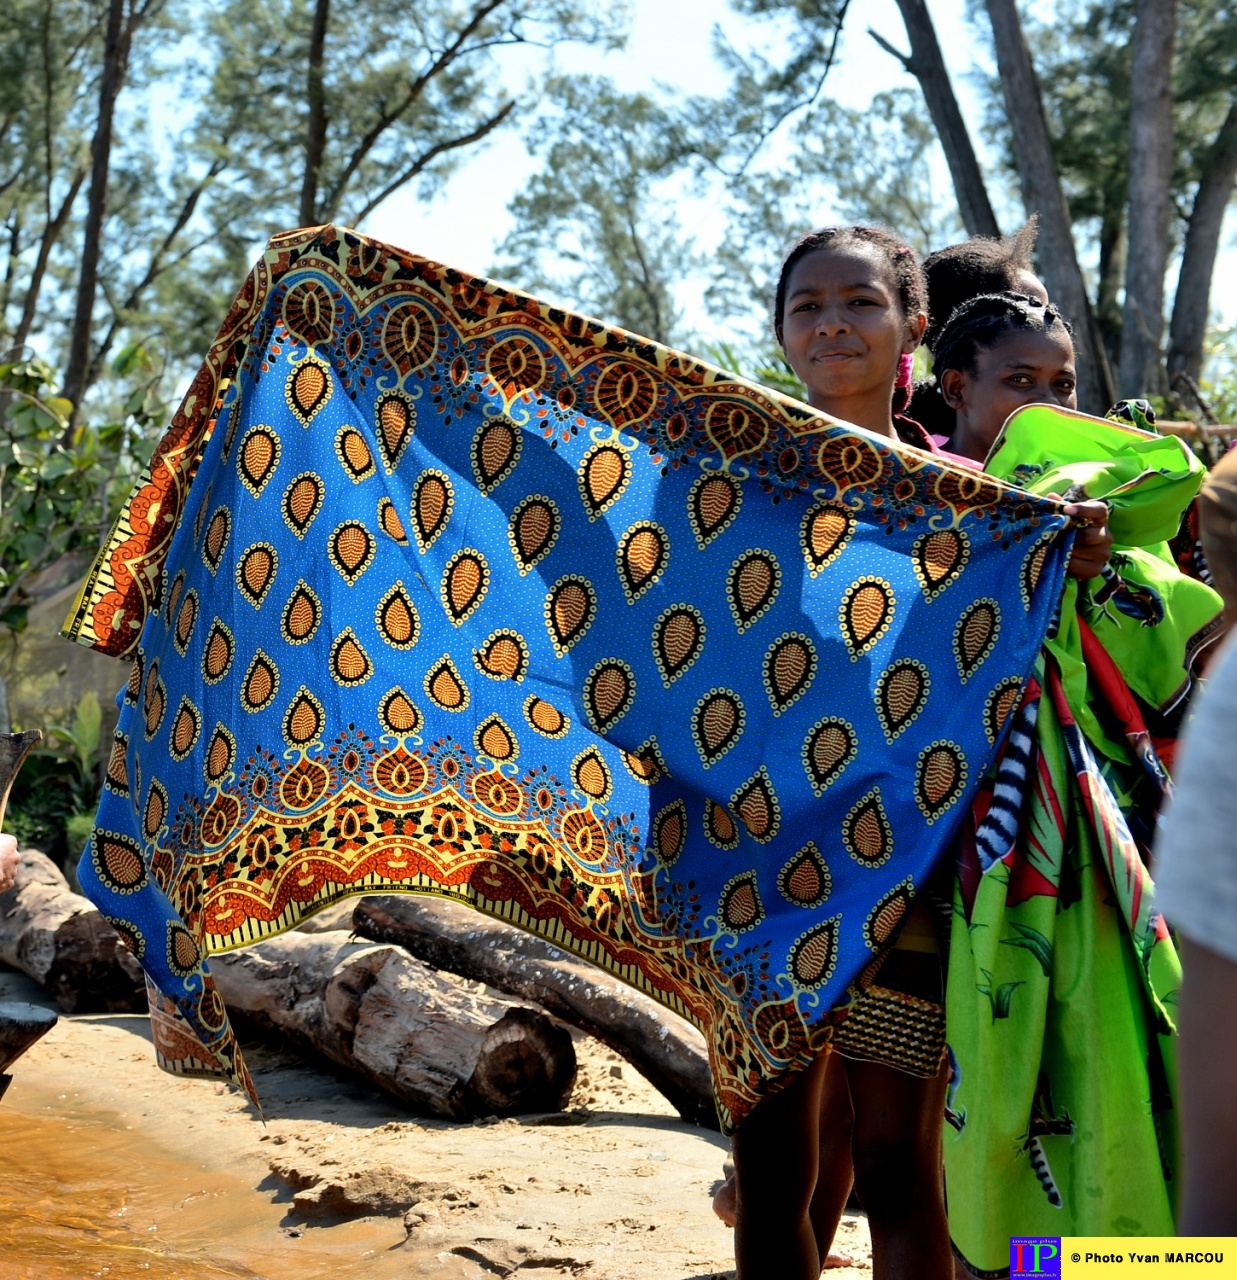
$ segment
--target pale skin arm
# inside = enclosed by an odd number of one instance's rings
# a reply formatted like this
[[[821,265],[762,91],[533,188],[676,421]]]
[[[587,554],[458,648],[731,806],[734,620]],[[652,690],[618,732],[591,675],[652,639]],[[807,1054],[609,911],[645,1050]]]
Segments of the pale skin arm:
[[[1237,1059],[1237,963],[1182,936],[1181,941],[1184,978],[1179,1009],[1180,1053],[1180,1101],[1184,1160],[1183,1191],[1178,1227],[1181,1236],[1237,1236],[1237,1091],[1233,1088],[1232,1065]]]
[[[6,892],[14,885],[19,861],[17,840],[14,836],[0,832],[0,893]]]

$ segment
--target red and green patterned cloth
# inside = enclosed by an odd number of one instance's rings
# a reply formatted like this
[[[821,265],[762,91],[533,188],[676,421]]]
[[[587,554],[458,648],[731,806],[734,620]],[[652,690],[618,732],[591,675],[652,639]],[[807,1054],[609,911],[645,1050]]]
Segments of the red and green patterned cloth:
[[[1106,498],[1112,507],[1115,574],[1065,588],[1059,620],[1014,719],[1009,736],[977,799],[963,840],[947,986],[947,1024],[953,1076],[949,1091],[945,1151],[951,1232],[956,1252],[975,1276],[1008,1275],[1010,1235],[1136,1236],[1173,1234],[1176,1159],[1172,1017],[1181,971],[1145,863],[1157,806],[1170,784],[1151,744],[1142,709],[1168,716],[1187,695],[1195,657],[1220,634],[1220,598],[1205,585],[1180,574],[1164,546],[1201,484],[1202,466],[1179,441],[1044,406],[1033,406],[1011,418],[987,466],[1039,492]]]

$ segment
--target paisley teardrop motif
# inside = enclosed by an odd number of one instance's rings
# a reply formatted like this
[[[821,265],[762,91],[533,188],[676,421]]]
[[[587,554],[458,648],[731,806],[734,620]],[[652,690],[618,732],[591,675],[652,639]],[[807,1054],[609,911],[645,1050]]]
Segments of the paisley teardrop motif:
[[[471,447],[471,457],[473,470],[482,494],[487,496],[510,475],[518,463],[522,448],[523,439],[521,430],[506,418],[495,418],[480,428],[474,436]]]
[[[213,621],[204,644],[202,654],[202,672],[206,684],[217,684],[230,670],[235,654],[235,642],[232,632],[217,616]]]
[[[313,418],[330,398],[333,390],[328,366],[320,360],[310,358],[298,366],[288,378],[285,389],[285,397],[292,412],[302,426],[308,427]]]
[[[945,529],[923,534],[914,542],[911,553],[912,564],[925,598],[930,602],[934,600],[962,575],[969,557],[969,541],[962,531],[955,529]]]
[[[427,671],[424,681],[424,688],[431,700],[443,710],[454,712],[466,709],[470,700],[470,691],[463,681],[449,655],[445,655]]]
[[[636,781],[650,787],[669,776],[669,771],[657,745],[656,737],[651,737],[633,751],[621,751],[621,757],[627,770]]]
[[[856,522],[854,514],[840,504],[829,502],[815,504],[805,515],[800,526],[800,543],[808,569],[813,578],[840,556],[854,533]]]
[[[169,589],[164,616],[169,627],[173,625],[173,620],[176,616],[178,604],[186,583],[186,575],[184,570],[179,570],[175,576]]]
[[[740,839],[740,830],[739,825],[726,807],[712,800],[706,800],[704,812],[704,831],[707,839],[716,846],[725,850],[732,850],[738,846]]]
[[[667,565],[669,557],[669,540],[664,529],[652,522],[640,521],[629,527],[620,540],[616,553],[619,578],[629,604],[633,603],[660,579]]]
[[[658,811],[653,820],[652,827],[652,847],[660,862],[667,867],[673,866],[685,848],[687,836],[687,811],[682,799],[677,799]]]
[[[892,587],[887,580],[872,576],[865,576],[856,580],[844,594],[839,613],[842,635],[851,657],[855,661],[869,651],[887,632],[894,614],[895,599]]]
[[[583,578],[572,575],[558,580],[547,594],[545,613],[547,626],[557,654],[561,658],[591,626],[596,610],[596,599],[591,585]]]
[[[709,767],[729,751],[741,736],[745,723],[745,712],[741,701],[736,693],[729,689],[715,688],[704,695],[697,704],[692,715],[691,727],[694,740],[705,767]]]
[[[242,707],[247,711],[256,713],[265,709],[273,700],[279,687],[279,675],[278,668],[262,650],[258,648],[242,682],[240,697]]]
[[[169,735],[168,748],[169,755],[175,760],[180,761],[187,757],[196,743],[201,729],[201,714],[186,694],[182,699],[172,723]]]
[[[959,744],[940,740],[930,744],[921,751],[918,759],[915,778],[915,795],[917,803],[930,825],[957,801],[965,787],[967,775],[967,763],[965,754]]]
[[[281,619],[281,631],[286,642],[295,645],[301,645],[312,639],[322,619],[322,606],[317,595],[304,580],[300,580],[286,602]]]
[[[604,734],[626,714],[634,700],[636,688],[634,674],[628,664],[616,659],[608,659],[599,663],[591,670],[584,683],[583,692],[585,706],[591,724],[598,733]]]
[[[826,717],[816,723],[805,738],[802,750],[802,758],[806,773],[816,795],[820,796],[856,756],[858,748],[857,738],[853,727],[846,721],[836,717]]]
[[[529,571],[553,549],[561,526],[561,517],[555,503],[545,495],[534,494],[522,501],[514,510],[510,518],[509,537],[515,559],[522,575]]]
[[[409,441],[414,433],[416,422],[415,407],[406,396],[398,392],[386,392],[378,397],[376,408],[377,441],[388,473],[394,472]]]
[[[127,760],[128,736],[117,731],[114,734],[112,747],[105,773],[105,785],[112,791],[123,798],[129,795]]]
[[[999,635],[1000,625],[1000,614],[997,600],[990,598],[982,598],[973,602],[961,615],[955,629],[953,640],[954,654],[962,681],[966,683],[994,649]]]
[[[1057,535],[1050,534],[1041,539],[1024,557],[1020,573],[1021,593],[1025,609],[1030,610],[1051,545]]]
[[[229,510],[225,507],[219,507],[209,521],[203,541],[203,559],[212,574],[216,572],[221,561],[231,530],[231,518]]]
[[[337,683],[345,687],[353,687],[362,684],[370,678],[374,670],[373,662],[350,627],[346,627],[336,638],[330,650],[330,669],[332,677]]]
[[[891,743],[917,718],[925,706],[930,690],[930,679],[927,667],[914,659],[902,659],[895,662],[882,673],[877,682],[875,693],[876,708],[887,741]]]
[[[748,629],[771,607],[780,589],[781,581],[781,568],[776,558],[772,553],[754,548],[745,552],[734,561],[728,574],[726,591],[732,612],[740,633]]]
[[[474,744],[479,753],[490,758],[499,763],[503,763],[514,760],[518,755],[518,742],[511,730],[497,714],[492,714],[480,723],[474,735]]]
[[[914,899],[914,883],[908,880],[896,886],[884,895],[870,912],[863,926],[864,939],[870,950],[877,951],[887,945],[912,907]]]
[[[723,887],[719,901],[718,914],[721,922],[726,929],[738,933],[745,932],[758,926],[765,919],[765,912],[759,895],[756,873],[749,870],[731,878]]]
[[[169,806],[168,795],[162,784],[156,779],[152,779],[142,817],[143,834],[148,841],[156,838],[165,823]],[[230,756],[224,761],[224,768],[216,777],[221,776],[231,764]],[[226,749],[227,743],[225,738],[224,743]],[[210,757],[208,752],[208,765]]]
[[[379,528],[389,537],[400,545],[407,545],[408,541],[405,529],[394,504],[389,497],[381,497],[378,502],[377,515]]]
[[[570,727],[570,720],[557,708],[548,702],[535,696],[530,696],[523,705],[524,715],[531,727],[547,738],[556,739],[565,737]]]
[[[427,469],[417,479],[413,492],[412,514],[414,530],[418,545],[422,553],[426,552],[446,527],[454,508],[454,491],[450,479],[442,471]]]
[[[474,651],[474,660],[479,670],[492,679],[522,681],[529,664],[529,652],[523,637],[516,630],[502,629],[491,634],[480,649]]]
[[[762,669],[765,688],[775,716],[779,715],[800,698],[812,684],[817,670],[817,659],[814,645],[807,635],[789,632],[778,637],[770,646],[765,656]]]
[[[766,843],[775,837],[780,827],[781,814],[779,802],[771,779],[764,765],[755,774],[735,791],[730,800],[731,809],[743,823],[751,837],[761,843]]]
[[[375,624],[379,634],[388,645],[399,650],[407,650],[416,646],[420,633],[420,622],[416,607],[400,579],[381,597],[375,612]]]
[[[465,548],[452,556],[443,572],[440,592],[443,605],[452,623],[458,626],[471,616],[482,602],[488,590],[490,574],[488,565],[481,553],[474,548]]]
[[[700,549],[704,549],[732,523],[742,504],[742,491],[738,481],[727,475],[703,475],[693,483],[688,498],[688,517]]]
[[[282,509],[285,521],[298,539],[303,538],[321,508],[324,496],[324,486],[320,477],[311,472],[305,472],[295,477],[290,483],[283,496]]]
[[[576,787],[591,799],[602,804],[609,798],[612,787],[612,778],[598,750],[590,746],[574,759],[571,766],[571,775]]]
[[[604,444],[595,447],[586,454],[580,465],[578,478],[580,490],[590,520],[596,520],[621,494],[630,480],[631,470],[630,459],[623,449],[613,444]]]
[[[851,808],[842,823],[842,838],[844,846],[854,860],[864,866],[877,867],[883,865],[891,856],[894,841],[893,832],[884,808],[879,788],[874,788]]]
[[[187,650],[197,618],[199,608],[197,593],[191,589],[185,596],[178,612],[173,633],[173,642],[178,652],[183,656]]]
[[[220,782],[232,768],[234,762],[236,749],[235,740],[229,730],[222,723],[218,722],[207,747],[204,765],[205,778],[212,784]]]
[[[379,702],[378,713],[380,722],[389,734],[400,736],[415,732],[420,727],[422,720],[421,713],[414,703],[402,689],[396,688],[388,691]]]
[[[260,497],[264,488],[277,468],[281,450],[281,443],[277,434],[267,426],[256,426],[246,433],[241,442],[237,458],[238,475],[248,491],[256,498]]]
[[[667,688],[694,663],[702,651],[706,634],[703,617],[695,607],[685,603],[672,606],[661,614],[655,623],[652,634],[653,654],[664,684]]]
[[[303,685],[293,697],[285,713],[282,727],[285,739],[294,747],[304,747],[318,740],[326,723],[325,712],[321,704]]]
[[[328,541],[328,557],[349,586],[353,585],[366,570],[374,557],[375,549],[374,539],[365,526],[355,521],[347,521],[340,524],[331,535]]]
[[[1007,721],[1020,701],[1023,685],[1022,679],[1018,677],[1011,677],[1000,682],[992,691],[987,699],[984,711],[984,723],[985,733],[989,743],[995,745]]]
[[[809,991],[826,985],[834,973],[837,964],[839,918],[834,918],[814,926],[798,938],[788,952],[788,969],[797,985]]]
[[[256,608],[260,608],[275,579],[277,568],[277,552],[270,543],[254,543],[243,552],[238,562],[236,576],[238,591]]]
[[[785,899],[795,905],[810,909],[818,908],[830,897],[832,886],[831,874],[823,857],[814,842],[809,841],[787,861],[778,874],[777,882],[779,891]]]
[[[363,435],[352,425],[343,425],[337,434],[335,443],[336,453],[345,472],[354,483],[365,480],[376,473],[376,467],[373,456]]]

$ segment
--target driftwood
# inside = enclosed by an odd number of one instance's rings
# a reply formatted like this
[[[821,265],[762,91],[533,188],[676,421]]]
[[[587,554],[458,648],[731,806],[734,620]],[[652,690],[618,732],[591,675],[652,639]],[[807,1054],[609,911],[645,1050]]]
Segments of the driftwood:
[[[424,1112],[453,1119],[560,1110],[568,1099],[577,1068],[570,1033],[541,1013],[516,1005],[474,983],[437,973],[396,947],[350,943],[348,931],[319,933],[292,932],[239,951],[210,957],[209,966],[234,1023],[246,1031],[307,1046]]]
[[[363,897],[355,909],[352,926],[357,935],[377,941],[397,943],[433,967],[486,983],[517,998],[528,1000],[595,1037],[622,1055],[672,1103],[686,1121],[716,1129],[717,1125],[705,1039],[691,1024],[603,970],[567,954],[543,940],[447,899],[400,895]]]
[[[0,961],[26,973],[53,995],[63,1011],[71,1013],[144,1011],[147,1007],[144,978],[140,966],[99,911],[87,899],[71,891],[62,873],[46,855],[36,850],[22,850],[15,885],[0,897]]]
[[[13,1077],[3,1072],[33,1044],[57,1023],[57,1016],[48,1009],[23,1002],[2,1002],[0,1006],[0,1099],[4,1094]]]

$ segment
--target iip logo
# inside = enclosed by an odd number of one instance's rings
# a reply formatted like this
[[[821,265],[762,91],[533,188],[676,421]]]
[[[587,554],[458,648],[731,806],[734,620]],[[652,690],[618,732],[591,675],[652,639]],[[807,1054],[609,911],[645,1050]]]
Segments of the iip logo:
[[[1060,1280],[1062,1262],[1061,1237],[1015,1237],[1010,1239],[1010,1280]]]

